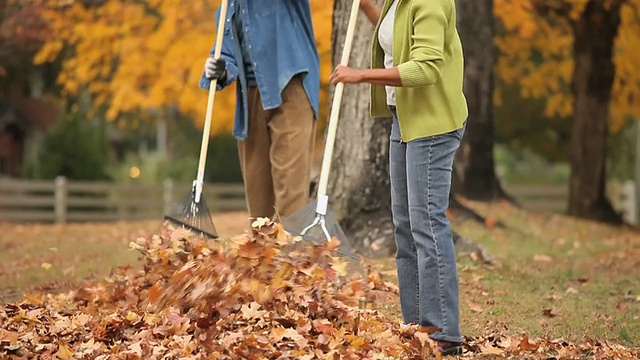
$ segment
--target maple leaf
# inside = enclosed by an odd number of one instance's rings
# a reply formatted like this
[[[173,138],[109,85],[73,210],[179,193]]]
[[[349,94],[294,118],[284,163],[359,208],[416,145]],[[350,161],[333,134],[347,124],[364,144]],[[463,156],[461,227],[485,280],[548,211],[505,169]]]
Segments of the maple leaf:
[[[254,228],[258,229],[271,225],[271,222],[269,218],[263,217],[259,217],[254,221],[252,222],[251,226]]]
[[[259,310],[261,307],[261,305],[254,301],[247,305],[247,304],[243,305],[241,309],[242,314],[244,318],[248,320],[257,319],[261,319],[264,315],[268,313],[266,310]]]
[[[348,263],[345,261],[338,258],[334,258],[332,261],[331,268],[336,271],[336,272],[340,277],[344,277],[348,275],[347,269]]]

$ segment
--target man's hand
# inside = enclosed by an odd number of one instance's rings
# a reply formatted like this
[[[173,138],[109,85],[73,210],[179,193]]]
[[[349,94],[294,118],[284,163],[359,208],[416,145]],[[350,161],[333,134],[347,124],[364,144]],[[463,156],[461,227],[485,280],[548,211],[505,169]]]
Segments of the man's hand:
[[[348,84],[360,83],[364,81],[364,70],[347,67],[339,65],[334,71],[331,75],[330,80],[335,85],[341,82]]]
[[[205,61],[205,65],[204,67],[205,71],[205,75],[207,79],[211,80],[215,79],[219,81],[223,81],[226,77],[226,65],[224,60],[220,58],[216,59],[210,57]]]

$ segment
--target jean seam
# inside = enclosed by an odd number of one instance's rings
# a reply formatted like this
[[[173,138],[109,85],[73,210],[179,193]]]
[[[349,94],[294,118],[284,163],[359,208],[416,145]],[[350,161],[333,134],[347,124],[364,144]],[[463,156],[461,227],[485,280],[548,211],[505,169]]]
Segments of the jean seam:
[[[437,235],[434,231],[433,219],[431,205],[432,175],[431,167],[432,165],[432,155],[433,145],[435,141],[435,137],[432,137],[429,145],[428,160],[427,179],[428,183],[427,190],[427,213],[429,220],[430,231],[432,235],[434,244],[434,249],[436,254],[436,258],[438,270],[439,297],[440,309],[440,313],[443,323],[443,331],[446,331],[447,325],[447,318],[444,309],[444,298],[443,269],[442,271],[443,265],[438,247]]]
[[[420,302],[420,273],[418,267],[419,261],[418,257],[419,257],[415,239],[412,231],[411,230],[412,244],[412,249],[415,256],[416,266],[414,269],[417,273],[415,274],[417,279],[415,292],[416,298],[415,309],[417,310],[416,319],[418,324],[420,324],[420,313],[421,309]],[[412,227],[411,222],[410,210],[409,201],[409,166],[408,168],[409,161],[409,157],[408,144],[405,144],[406,149],[405,154],[405,173],[407,180],[407,215],[409,218],[410,229]]]
[[[420,282],[419,271],[417,271],[418,259],[418,255],[417,248],[414,237],[411,231],[410,234],[412,241],[411,245],[412,251],[415,256],[416,266],[413,270],[418,272],[415,275],[418,280],[415,284],[415,306],[416,314],[414,314],[415,318],[410,320],[415,320],[419,325],[420,321],[420,293],[419,295],[420,287]],[[404,144],[401,140],[399,145],[405,147],[405,170],[404,168],[405,175],[407,195],[407,199],[405,199],[407,202],[407,215],[409,219],[409,224],[412,228],[409,206],[408,202],[409,194],[409,185],[408,181],[409,177],[409,169],[407,165],[409,162],[409,157],[408,144]]]

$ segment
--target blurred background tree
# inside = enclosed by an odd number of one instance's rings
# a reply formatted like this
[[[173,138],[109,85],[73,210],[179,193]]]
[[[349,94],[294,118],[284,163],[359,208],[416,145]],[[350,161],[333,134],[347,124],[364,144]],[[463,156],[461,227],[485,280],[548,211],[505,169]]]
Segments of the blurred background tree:
[[[534,131],[542,141],[535,148],[546,154],[555,151],[543,151],[545,146],[558,146],[555,152],[567,156],[571,169],[568,212],[574,216],[610,221],[620,220],[612,208],[605,192],[607,164],[610,134],[620,133],[627,123],[640,116],[640,77],[635,69],[640,60],[640,53],[637,49],[640,39],[640,0],[496,0],[495,13],[501,22],[500,34],[495,41],[500,51],[497,72],[500,80],[512,89],[519,89],[520,96],[526,99],[536,99],[528,106],[544,106],[542,125],[547,125],[549,119],[558,119],[564,126],[551,130],[537,123],[537,127],[548,131]],[[500,124],[520,122],[527,113],[519,108],[517,115],[509,111]],[[508,93],[500,90],[496,95],[498,105],[514,106],[515,102],[506,102],[503,96]],[[522,132],[526,126],[507,126],[503,128]],[[513,131],[508,137],[516,141]]]

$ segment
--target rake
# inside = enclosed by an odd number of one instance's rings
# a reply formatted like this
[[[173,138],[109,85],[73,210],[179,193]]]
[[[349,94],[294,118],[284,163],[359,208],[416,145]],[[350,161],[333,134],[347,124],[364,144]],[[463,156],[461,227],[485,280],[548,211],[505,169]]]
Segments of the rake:
[[[329,242],[336,240],[340,241],[338,252],[353,259],[358,259],[358,256],[354,253],[350,243],[329,207],[329,197],[327,193],[328,182],[331,164],[344,88],[344,83],[338,83],[335,88],[330,117],[326,142],[319,181],[316,200],[302,209],[282,219],[282,223],[286,231],[290,233],[317,244],[322,244],[325,239]],[[353,41],[359,8],[359,0],[354,0],[351,11],[340,65],[347,66],[349,59]]]
[[[203,129],[203,134],[196,180],[193,181],[192,187],[185,197],[184,201],[175,206],[171,212],[164,217],[166,221],[201,235],[216,239],[218,235],[214,225],[203,195],[203,191],[205,168],[207,154],[210,134],[213,110],[217,84],[217,79],[212,79],[210,83],[207,103],[205,123]],[[216,42],[216,47],[214,53],[214,58],[218,59],[221,55],[225,21],[228,7],[228,0],[222,0],[221,5],[221,10],[217,27]]]

